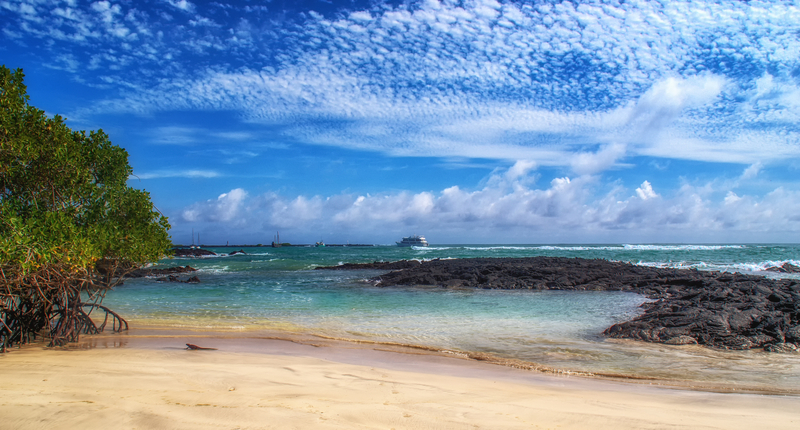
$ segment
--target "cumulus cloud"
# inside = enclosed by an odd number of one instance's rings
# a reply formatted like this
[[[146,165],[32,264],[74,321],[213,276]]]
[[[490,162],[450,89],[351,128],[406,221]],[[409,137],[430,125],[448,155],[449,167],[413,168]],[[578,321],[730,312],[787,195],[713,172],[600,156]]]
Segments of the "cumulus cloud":
[[[583,152],[570,157],[569,161],[574,171],[579,174],[592,174],[606,170],[616,164],[616,162],[626,154],[626,145],[619,144],[610,144],[605,146],[594,153],[588,152]]]
[[[531,170],[535,169],[537,165],[535,161],[529,160],[518,160],[512,167],[507,170],[505,176],[508,181],[514,181],[522,177],[525,177]]]
[[[313,234],[322,234],[343,241],[348,237],[363,237],[388,243],[397,235],[415,231],[424,232],[442,242],[462,243],[470,240],[532,243],[539,239],[561,238],[565,240],[583,242],[593,239],[624,236],[631,240],[648,240],[671,241],[704,238],[729,238],[758,232],[780,236],[781,232],[800,232],[796,217],[800,207],[800,194],[779,187],[763,197],[742,196],[713,184],[685,185],[669,196],[658,195],[648,180],[631,192],[617,183],[600,183],[594,176],[556,177],[543,187],[526,186],[526,175],[520,173],[527,163],[523,162],[504,171],[497,171],[484,181],[485,186],[472,190],[454,186],[435,192],[402,192],[371,195],[283,196],[273,192],[249,198],[242,189],[236,189],[213,200],[193,204],[183,211],[182,221],[214,221],[212,230],[229,231],[249,237],[265,236],[276,230],[315,241]],[[721,199],[714,196],[728,192]],[[468,231],[470,238],[462,237]]]
[[[237,225],[241,225],[241,221],[238,216],[242,205],[248,194],[241,188],[236,188],[227,193],[220,194],[217,199],[196,203],[183,210],[181,215],[183,220],[191,222],[198,221],[205,221],[227,223],[231,223]]]
[[[644,181],[639,188],[635,189],[637,194],[640,199],[645,200],[652,199],[658,197],[658,196],[653,189],[649,181]]]

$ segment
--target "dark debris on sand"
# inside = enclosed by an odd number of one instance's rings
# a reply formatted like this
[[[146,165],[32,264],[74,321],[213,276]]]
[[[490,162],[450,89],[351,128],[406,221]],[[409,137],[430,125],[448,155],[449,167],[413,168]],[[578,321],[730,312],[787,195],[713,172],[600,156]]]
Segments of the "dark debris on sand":
[[[397,285],[423,285],[453,288],[624,291],[642,294],[654,300],[642,305],[644,313],[632,320],[616,324],[605,330],[605,336],[670,344],[699,344],[714,348],[739,350],[757,348],[775,352],[800,352],[800,281],[789,279],[776,280],[758,276],[733,273],[649,267],[597,259],[546,257],[527,258],[487,258],[436,260],[423,262],[409,261],[386,263],[349,264],[319,269],[375,269],[392,271],[371,279],[377,285],[387,287]]]

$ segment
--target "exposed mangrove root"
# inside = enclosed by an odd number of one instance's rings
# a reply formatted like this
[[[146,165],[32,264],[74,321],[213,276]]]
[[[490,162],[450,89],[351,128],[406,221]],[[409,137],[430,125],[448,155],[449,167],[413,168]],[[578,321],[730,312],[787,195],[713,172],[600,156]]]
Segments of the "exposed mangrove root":
[[[94,303],[86,303],[82,306],[93,308],[88,312],[91,313],[93,309],[98,309],[102,310],[105,314],[103,323],[97,328],[98,332],[102,332],[107,324],[110,316],[112,320],[112,331],[119,332],[124,330],[128,330],[128,325],[127,321],[115,312],[102,305]]]
[[[14,279],[1,278],[0,286],[4,291],[0,293],[0,346],[4,353],[8,348],[33,342],[39,337],[49,338],[48,346],[62,346],[70,342],[78,341],[81,334],[97,334],[109,327],[116,332],[129,329],[127,321],[119,315],[101,304],[106,289],[97,285],[106,285],[89,276],[75,277],[75,273],[67,274],[57,268],[47,267],[27,276]]]

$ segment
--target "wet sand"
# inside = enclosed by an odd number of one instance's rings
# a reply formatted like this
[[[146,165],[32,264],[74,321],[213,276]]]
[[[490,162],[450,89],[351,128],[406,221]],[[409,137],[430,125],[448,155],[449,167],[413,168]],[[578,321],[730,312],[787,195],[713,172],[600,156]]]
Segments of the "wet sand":
[[[76,347],[53,350],[34,345],[0,355],[2,428],[28,429],[41,428],[167,428],[171,429],[260,428],[393,428],[398,429],[553,428],[798,428],[800,424],[800,396],[717,393],[670,388],[527,371],[442,355],[372,345],[368,346],[307,338],[295,342],[261,337],[134,329],[128,334],[87,337]],[[185,342],[219,349],[199,351],[184,350]]]

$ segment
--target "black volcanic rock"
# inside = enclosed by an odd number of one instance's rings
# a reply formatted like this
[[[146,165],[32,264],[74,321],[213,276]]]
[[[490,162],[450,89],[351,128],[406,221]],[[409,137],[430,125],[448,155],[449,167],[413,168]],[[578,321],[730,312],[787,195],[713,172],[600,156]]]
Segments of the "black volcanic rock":
[[[185,281],[180,279],[176,274],[182,274],[195,272],[198,270],[188,265],[186,266],[180,266],[161,269],[139,269],[127,275],[127,277],[135,278],[146,277],[159,277],[155,279],[158,282],[169,282],[192,283],[199,283],[200,281],[198,277],[194,276]]]
[[[454,288],[627,291],[642,294],[654,300],[642,305],[644,313],[630,321],[616,324],[604,331],[605,336],[679,345],[695,343],[720,349],[747,349],[764,347],[766,351],[789,352],[800,350],[800,281],[787,279],[777,280],[744,274],[637,266],[625,263],[574,258],[534,257],[530,258],[486,258],[384,263],[353,264],[337,266],[328,269],[379,269],[392,271],[372,279],[378,286],[411,285],[425,285]]]
[[[173,255],[177,257],[192,257],[209,256],[213,256],[218,255],[211,251],[199,248],[173,248]]]
[[[149,268],[141,269],[137,269],[126,276],[132,278],[147,277],[169,275],[184,273],[188,273],[197,271],[198,270],[188,265],[186,266],[179,266],[161,269],[153,269]]]
[[[789,263],[784,263],[783,265],[779,266],[770,267],[764,270],[771,272],[786,273],[800,273],[800,267],[793,265]]]
[[[156,279],[157,282],[163,282],[186,283],[201,283],[200,279],[196,276],[191,277],[186,280],[182,280],[174,275],[171,274],[165,277],[161,277]]]

